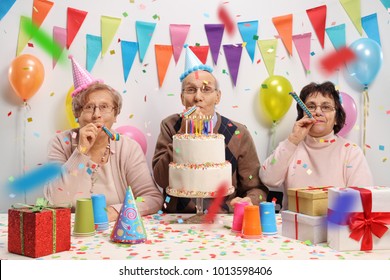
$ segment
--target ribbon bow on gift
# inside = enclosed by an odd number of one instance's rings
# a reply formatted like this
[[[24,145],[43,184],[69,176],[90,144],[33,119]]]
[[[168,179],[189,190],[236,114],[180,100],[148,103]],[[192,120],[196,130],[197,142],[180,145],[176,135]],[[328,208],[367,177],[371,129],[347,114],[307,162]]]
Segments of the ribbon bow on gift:
[[[349,227],[351,231],[350,238],[351,238],[359,242],[362,238],[361,250],[372,250],[373,246],[373,241],[372,234],[380,238],[385,234],[388,229],[386,224],[390,224],[390,213],[382,212],[376,212],[372,213],[372,193],[369,189],[350,187],[360,192],[361,199],[363,208],[363,212],[356,213],[358,212],[351,213],[348,223]]]
[[[54,208],[64,207],[67,208],[71,206],[69,204],[61,206],[59,206],[49,205],[49,201],[44,198],[37,198],[35,204],[36,205],[30,205],[21,203],[17,203],[14,205],[12,205],[12,208],[16,209],[21,208],[26,208],[30,209],[33,213],[40,212],[45,209],[50,210],[54,210]]]

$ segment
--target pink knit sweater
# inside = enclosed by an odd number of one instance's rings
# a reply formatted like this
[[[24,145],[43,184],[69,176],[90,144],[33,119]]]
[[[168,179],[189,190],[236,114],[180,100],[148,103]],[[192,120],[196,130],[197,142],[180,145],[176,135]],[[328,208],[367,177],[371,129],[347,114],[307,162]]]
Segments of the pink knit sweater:
[[[108,206],[112,206],[119,212],[124,199],[127,187],[130,185],[135,198],[142,197],[143,202],[137,202],[137,207],[141,215],[153,214],[162,208],[163,197],[153,180],[144,155],[140,146],[135,141],[124,136],[121,136],[119,141],[111,141],[111,153],[109,159],[110,170],[107,182],[112,182],[113,186],[107,190],[105,194]],[[66,204],[71,203],[74,207],[76,204],[76,200],[81,197],[90,197],[91,179],[94,164],[88,156],[80,153],[76,147],[78,142],[77,129],[63,132],[56,135],[49,146],[48,157],[50,161],[58,162],[63,164],[65,170],[61,178],[54,181],[45,187],[45,197],[53,204]]]
[[[265,185],[276,188],[283,187],[284,196],[283,203],[283,209],[287,209],[288,203],[286,194],[286,190],[290,188],[300,188],[310,186],[334,186],[338,187],[351,186],[373,186],[373,180],[371,172],[365,157],[359,146],[343,138],[332,133],[322,138],[315,138],[308,136],[302,142],[297,145],[293,144],[287,139],[281,142],[275,150],[267,159],[260,170],[260,178]]]

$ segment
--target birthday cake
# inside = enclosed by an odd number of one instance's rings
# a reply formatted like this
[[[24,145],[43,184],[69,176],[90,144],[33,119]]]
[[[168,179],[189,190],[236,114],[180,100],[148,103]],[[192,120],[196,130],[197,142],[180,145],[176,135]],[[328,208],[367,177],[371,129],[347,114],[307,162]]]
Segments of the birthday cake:
[[[225,160],[225,151],[224,136],[220,134],[178,134],[173,136],[173,161],[169,165],[169,185],[166,190],[169,195],[180,197],[213,197],[219,186],[226,183],[229,187],[228,194],[232,193],[234,189],[232,185],[232,170],[231,163]]]

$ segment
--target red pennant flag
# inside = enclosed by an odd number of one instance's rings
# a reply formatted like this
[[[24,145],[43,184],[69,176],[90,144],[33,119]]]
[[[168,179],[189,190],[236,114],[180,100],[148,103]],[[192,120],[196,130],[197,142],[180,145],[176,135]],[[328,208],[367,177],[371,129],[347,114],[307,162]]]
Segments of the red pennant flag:
[[[206,64],[209,48],[209,46],[189,46],[189,47],[198,58],[203,64]]]
[[[79,10],[72,8],[68,7],[67,12],[67,44],[66,46],[68,50],[80,28],[88,13],[89,12]]]
[[[325,5],[321,6],[306,10],[308,16],[314,29],[318,39],[323,49],[324,47],[324,43],[325,27],[326,21],[327,7],[328,6]]]

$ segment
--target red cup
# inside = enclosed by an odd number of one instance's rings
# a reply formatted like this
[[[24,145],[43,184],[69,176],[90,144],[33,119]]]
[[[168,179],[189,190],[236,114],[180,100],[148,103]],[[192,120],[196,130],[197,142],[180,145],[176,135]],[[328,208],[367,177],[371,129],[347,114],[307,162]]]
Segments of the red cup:
[[[242,228],[243,238],[250,239],[256,239],[261,237],[262,236],[262,232],[260,218],[259,206],[255,205],[247,205],[249,206],[245,206],[244,211],[243,224]]]

